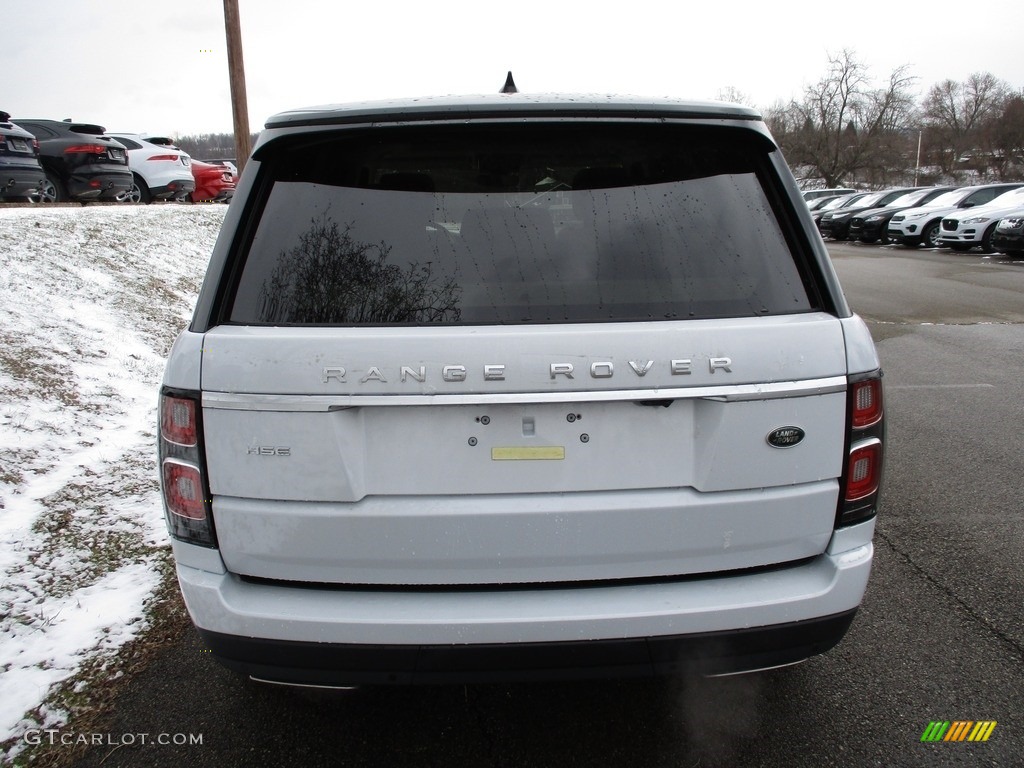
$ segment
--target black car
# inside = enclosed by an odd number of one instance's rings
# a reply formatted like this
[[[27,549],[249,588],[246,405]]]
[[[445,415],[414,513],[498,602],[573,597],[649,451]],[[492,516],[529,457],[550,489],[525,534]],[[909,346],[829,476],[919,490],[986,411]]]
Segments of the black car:
[[[849,235],[850,222],[853,216],[865,210],[885,206],[913,189],[904,187],[890,189],[870,194],[857,201],[853,205],[845,206],[837,210],[827,212],[818,219],[818,228],[823,237],[829,237],[836,240],[846,240]]]
[[[998,222],[991,239],[991,243],[994,249],[1013,258],[1024,258],[1024,209],[1021,209],[1004,217]]]
[[[45,181],[45,174],[39,160],[39,144],[33,135],[10,122],[10,114],[0,111],[0,200],[22,200],[35,192]]]
[[[133,183],[133,177],[128,165],[128,158],[125,146],[106,135],[104,127],[93,124],[41,119],[18,119],[17,124],[36,137],[39,143],[40,160],[45,171],[45,182],[34,198],[41,202],[114,200],[130,191]]]
[[[861,211],[853,216],[849,221],[848,239],[869,243],[880,242],[887,245],[890,241],[887,232],[887,226],[893,215],[908,208],[926,205],[941,194],[956,188],[951,186],[937,187],[917,188],[897,198],[887,205]]]

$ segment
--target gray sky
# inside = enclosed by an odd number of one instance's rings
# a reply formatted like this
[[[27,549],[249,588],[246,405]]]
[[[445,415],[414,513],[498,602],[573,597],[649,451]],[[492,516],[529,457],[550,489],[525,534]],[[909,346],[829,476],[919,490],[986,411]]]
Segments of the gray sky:
[[[1019,0],[988,0],[976,5],[938,0],[789,3],[667,0],[606,3],[575,0],[393,2],[366,0],[240,0],[250,122],[254,132],[275,112],[304,106],[395,97],[496,92],[511,69],[521,91],[591,92],[712,99],[730,86],[745,95],[749,104],[760,107],[799,96],[804,86],[825,74],[829,54],[851,48],[880,85],[894,68],[907,63],[921,93],[945,78],[961,81],[973,72],[988,71],[1017,89],[1024,87],[1024,59],[1020,45],[1024,8]],[[27,4],[2,0],[4,20],[0,26],[0,109],[17,116],[96,122],[111,130],[180,134],[232,131],[222,0],[40,0]]]

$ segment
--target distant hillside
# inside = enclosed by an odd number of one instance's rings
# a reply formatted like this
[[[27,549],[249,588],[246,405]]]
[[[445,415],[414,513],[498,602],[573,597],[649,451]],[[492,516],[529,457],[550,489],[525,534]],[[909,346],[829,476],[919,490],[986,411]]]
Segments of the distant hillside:
[[[185,151],[192,157],[196,159],[234,159],[236,154],[234,133],[211,133],[207,134],[191,135],[178,137],[176,141],[178,147]],[[252,133],[252,139],[253,145],[259,133]]]

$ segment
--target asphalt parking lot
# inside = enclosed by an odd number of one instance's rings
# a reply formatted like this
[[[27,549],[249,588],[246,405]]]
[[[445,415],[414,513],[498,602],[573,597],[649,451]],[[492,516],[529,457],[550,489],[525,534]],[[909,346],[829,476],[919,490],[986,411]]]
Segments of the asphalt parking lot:
[[[109,743],[88,749],[75,766],[220,766],[284,765],[403,766],[876,766],[1019,765],[1024,749],[1024,517],[1024,459],[1020,406],[1024,399],[1024,262],[943,251],[833,244],[829,246],[850,304],[869,323],[884,363],[888,421],[887,476],[876,535],[876,561],[865,601],[849,635],[835,650],[796,667],[736,678],[367,690],[313,696],[244,682],[214,663],[192,632],[156,655],[151,665],[125,686],[103,728]],[[922,743],[925,729],[935,720],[997,722],[985,743]],[[124,734],[189,734],[202,740],[185,744],[124,743]]]

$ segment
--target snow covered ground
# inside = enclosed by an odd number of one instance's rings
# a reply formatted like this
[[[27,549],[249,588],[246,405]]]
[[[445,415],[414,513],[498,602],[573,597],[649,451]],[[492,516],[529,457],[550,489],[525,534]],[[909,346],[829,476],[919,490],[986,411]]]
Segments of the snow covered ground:
[[[0,606],[0,743],[20,736],[27,728],[54,727],[64,715],[40,706],[54,686],[73,675],[86,659],[113,652],[144,629],[144,604],[158,583],[157,563],[167,544],[155,470],[155,411],[164,353],[189,319],[201,278],[227,206],[168,205],[56,208],[0,208]]]

